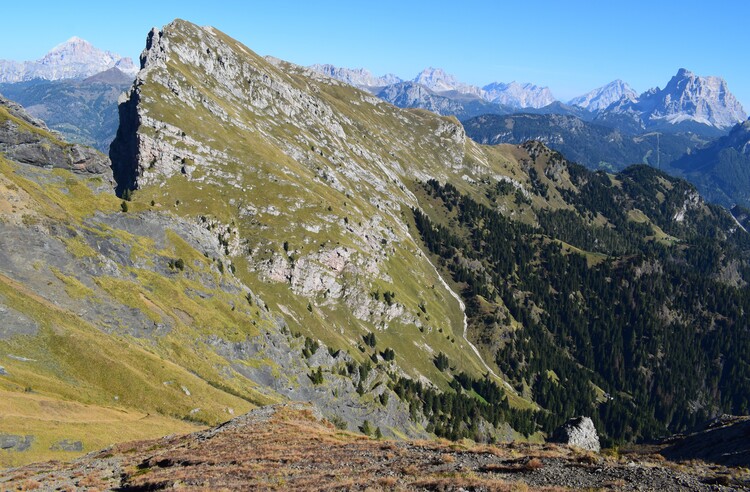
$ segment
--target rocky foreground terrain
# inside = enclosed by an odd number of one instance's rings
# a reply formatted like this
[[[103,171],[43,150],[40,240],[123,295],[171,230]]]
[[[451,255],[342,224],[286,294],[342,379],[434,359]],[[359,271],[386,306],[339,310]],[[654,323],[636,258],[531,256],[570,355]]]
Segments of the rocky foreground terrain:
[[[211,429],[180,436],[121,444],[89,454],[71,463],[49,462],[25,466],[0,473],[0,487],[4,490],[104,490],[139,491],[178,488],[185,490],[493,490],[499,491],[592,489],[605,490],[743,490],[750,487],[750,475],[746,470],[694,462],[672,463],[656,453],[599,454],[561,445],[506,444],[501,446],[477,445],[466,442],[377,440],[339,429],[327,421],[313,408],[300,403],[263,407]]]

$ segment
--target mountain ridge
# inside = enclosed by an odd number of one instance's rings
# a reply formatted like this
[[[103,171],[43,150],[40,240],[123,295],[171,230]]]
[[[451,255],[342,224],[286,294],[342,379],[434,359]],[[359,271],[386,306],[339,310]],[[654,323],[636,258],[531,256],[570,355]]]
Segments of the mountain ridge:
[[[606,446],[677,432],[716,412],[748,412],[744,396],[749,340],[736,330],[747,319],[750,238],[723,209],[707,204],[690,184],[641,165],[613,175],[589,171],[538,142],[488,147],[471,141],[458,121],[419,109],[400,109],[349,85],[300,66],[260,56],[220,31],[179,20],[148,33],[138,75],[119,105],[120,128],[109,150],[119,198],[112,195],[106,172],[95,176],[0,158],[0,305],[14,322],[0,333],[0,401],[22,416],[0,428],[25,448],[7,456],[61,456],[60,443],[89,452],[91,423],[55,432],[38,415],[19,428],[29,404],[77,402],[129,412],[149,413],[168,421],[212,425],[267,403],[309,400],[341,428],[379,429],[382,435],[499,441],[543,438],[569,416],[590,415]],[[13,138],[46,131],[16,117],[0,120]],[[136,427],[140,434],[153,436],[154,428]],[[716,359],[735,370],[717,371]]]

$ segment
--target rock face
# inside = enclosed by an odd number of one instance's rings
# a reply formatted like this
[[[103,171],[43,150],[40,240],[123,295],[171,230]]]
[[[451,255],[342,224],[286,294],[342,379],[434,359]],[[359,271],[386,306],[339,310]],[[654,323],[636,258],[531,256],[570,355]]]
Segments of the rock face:
[[[571,419],[554,432],[551,441],[565,444],[590,451],[600,452],[600,444],[598,435],[592,420],[588,417],[577,417]]]
[[[134,65],[132,59],[107,51],[100,50],[84,40],[77,37],[74,37],[55,47],[42,58],[35,61],[26,61],[22,62],[6,60],[0,60],[0,82],[18,82],[36,79],[54,80],[69,79],[82,79],[114,67],[130,75],[135,75],[138,69]]]
[[[626,94],[605,111],[605,115],[610,114],[627,115],[637,120],[643,128],[658,128],[678,125],[695,124],[726,130],[748,118],[745,110],[730,91],[726,83],[722,78],[714,76],[699,76],[683,68],[670,80],[664,89],[655,88],[645,92],[636,98]]]
[[[109,160],[103,155],[91,148],[76,144],[67,144],[50,137],[47,127],[42,121],[32,117],[19,105],[0,96],[0,150],[9,158],[18,162],[40,166],[68,169],[79,173],[108,174],[110,165]],[[35,131],[35,129],[44,130],[44,132]]]
[[[404,342],[398,334],[413,329],[426,339],[403,347],[404,357],[422,361],[420,373],[434,370],[431,344],[444,342],[448,331],[457,335],[449,350],[463,353],[469,346],[462,339],[461,308],[428,259],[418,253],[417,243],[402,218],[404,209],[418,204],[409,188],[414,179],[447,178],[448,174],[478,180],[471,176],[491,173],[486,157],[465,162],[467,140],[461,125],[454,119],[398,110],[369,95],[314,72],[279,61],[269,62],[214,29],[197,27],[182,20],[150,32],[136,81],[120,105],[121,124],[110,153],[119,190],[134,189],[158,202],[177,199],[193,212],[236,229],[236,243],[227,244],[227,253],[246,266],[236,272],[252,289],[274,286],[269,302],[278,305],[294,331],[312,330],[325,340],[356,348],[363,333],[375,330],[385,347]],[[377,136],[360,138],[372,114],[378,117]],[[216,207],[202,200],[206,196],[222,196],[229,208]],[[433,306],[428,320],[419,306],[420,301]],[[396,292],[396,301],[386,302],[379,292]],[[340,111],[342,96],[351,110]],[[194,70],[202,73],[199,83],[191,74]],[[323,320],[329,316],[336,319],[333,326]],[[176,186],[183,191],[167,195]]]
[[[452,97],[435,92],[422,85],[409,81],[386,86],[376,93],[378,97],[401,108],[416,108],[425,109],[441,115],[453,115],[462,120],[482,114],[506,114],[510,109],[488,102],[477,96],[471,95],[461,98]]]

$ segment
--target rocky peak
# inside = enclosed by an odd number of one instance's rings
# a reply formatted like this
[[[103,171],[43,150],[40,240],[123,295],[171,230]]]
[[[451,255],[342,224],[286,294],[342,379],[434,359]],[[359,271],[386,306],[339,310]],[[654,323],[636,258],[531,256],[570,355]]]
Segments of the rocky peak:
[[[278,60],[267,60],[215,29],[178,20],[150,32],[141,59],[142,68],[120,105],[120,130],[110,149],[119,191],[135,188],[143,200],[175,204],[177,213],[207,217],[207,223],[233,224],[233,238],[227,253],[238,261],[237,275],[253,287],[275,285],[267,302],[278,305],[293,329],[335,340],[340,346],[356,346],[363,333],[375,331],[383,346],[395,346],[402,326],[423,327],[424,340],[410,357],[421,362],[418,374],[411,359],[400,364],[414,377],[433,376],[432,352],[439,350],[473,354],[462,334],[461,305],[427,258],[420,253],[415,239],[403,220],[403,211],[418,205],[409,185],[415,180],[444,179],[454,175],[468,183],[487,164],[481,155],[468,166],[464,159],[467,147],[474,148],[457,120],[423,112],[400,110],[367,93],[304,68]],[[457,334],[448,348],[432,349],[434,343],[444,343],[447,332]],[[396,294],[396,302],[387,302],[378,293],[387,290]],[[424,290],[413,278],[427,279],[436,288]],[[422,300],[432,309],[428,322],[418,304]],[[340,321],[321,321],[334,312]],[[484,367],[475,358],[474,367]]]
[[[729,90],[727,84],[722,78],[714,76],[698,76],[683,67],[669,82],[664,89],[653,96],[657,98],[657,103],[651,117],[653,119],[666,119],[672,122],[678,122],[687,119],[722,128],[728,128],[746,119],[747,115],[741,105]]]

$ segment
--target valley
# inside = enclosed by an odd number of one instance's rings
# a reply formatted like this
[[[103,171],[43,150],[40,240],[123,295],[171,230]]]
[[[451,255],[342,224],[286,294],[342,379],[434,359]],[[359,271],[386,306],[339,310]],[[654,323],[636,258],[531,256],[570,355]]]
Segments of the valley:
[[[724,81],[680,70],[665,89],[638,96],[623,82],[586,94],[571,107],[555,101],[548,88],[519,83],[470,86],[436,68],[423,71],[412,81],[326,66],[305,67],[258,54],[221,31],[178,19],[148,33],[137,74],[118,71],[128,63],[111,53],[103,71],[73,79],[9,81],[0,91],[0,253],[0,463],[6,483],[145,490],[182,484],[189,487],[313,487],[291,469],[311,460],[318,485],[335,482],[321,470],[355,448],[359,461],[342,472],[340,487],[359,488],[376,480],[380,488],[509,490],[596,487],[633,489],[658,482],[665,490],[747,487],[747,474],[735,463],[680,465],[664,462],[697,457],[690,440],[682,454],[659,454],[667,438],[690,433],[717,416],[750,414],[750,321],[750,236],[745,229],[746,114],[732,96],[687,109],[665,93],[727,91]],[[605,455],[549,443],[556,429],[577,415],[591,418]],[[296,431],[303,433],[294,463],[278,461]],[[244,470],[264,470],[231,481],[227,461]],[[246,435],[263,444],[244,462]],[[721,427],[738,433],[745,421],[720,421]],[[477,117],[461,123],[457,117],[469,106]],[[78,114],[63,113],[68,100],[83,108]],[[384,97],[404,89],[407,99]],[[571,108],[568,114],[546,112],[551,108]]]

